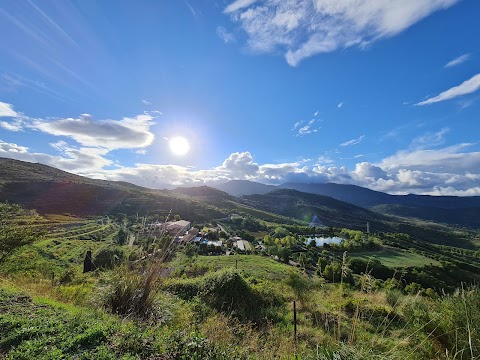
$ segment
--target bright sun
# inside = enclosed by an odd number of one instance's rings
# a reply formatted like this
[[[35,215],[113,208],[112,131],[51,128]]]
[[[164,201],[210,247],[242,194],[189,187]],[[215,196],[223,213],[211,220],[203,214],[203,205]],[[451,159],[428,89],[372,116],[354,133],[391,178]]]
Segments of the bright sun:
[[[171,152],[176,155],[185,155],[190,149],[190,145],[188,141],[188,140],[183,137],[177,136],[178,137],[174,137],[169,140],[169,144]]]

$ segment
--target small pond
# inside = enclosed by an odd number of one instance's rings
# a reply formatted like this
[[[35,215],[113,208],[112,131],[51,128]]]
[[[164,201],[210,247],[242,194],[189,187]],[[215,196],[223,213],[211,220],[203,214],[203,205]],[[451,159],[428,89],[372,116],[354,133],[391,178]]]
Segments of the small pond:
[[[307,238],[305,243],[309,245],[312,240],[315,240],[316,246],[322,246],[325,244],[331,244],[329,243],[339,244],[344,239],[337,237],[316,237],[314,238],[311,237]]]

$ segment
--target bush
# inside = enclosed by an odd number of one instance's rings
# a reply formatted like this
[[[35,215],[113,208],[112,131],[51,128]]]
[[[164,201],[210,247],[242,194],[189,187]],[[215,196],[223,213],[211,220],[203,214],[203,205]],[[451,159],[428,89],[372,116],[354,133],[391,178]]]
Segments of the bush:
[[[290,271],[286,280],[287,285],[291,287],[294,293],[296,298],[301,301],[307,300],[309,294],[313,287],[313,281],[304,276],[303,276],[296,271]]]
[[[93,264],[95,268],[111,269],[117,264],[124,260],[125,256],[123,249],[115,246],[104,248],[99,251],[94,255],[93,260]]]
[[[396,289],[388,289],[390,290],[386,290],[386,298],[387,302],[392,308],[396,308],[400,303],[403,296],[402,292],[400,290]]]
[[[102,291],[100,299],[106,309],[115,314],[127,317],[132,316],[143,320],[159,322],[163,320],[159,305],[155,299],[156,294],[155,287],[158,274],[152,269],[145,274],[139,274],[133,271],[129,271],[125,266],[116,271],[108,286]]]
[[[253,287],[242,277],[238,271],[231,269],[227,269],[208,275],[203,278],[174,280],[167,283],[164,287],[187,301],[198,297],[211,307],[223,313],[230,314],[242,320],[248,320],[256,322],[260,320],[267,309],[273,306],[283,303],[283,298],[276,296],[272,296],[272,290],[261,286]]]

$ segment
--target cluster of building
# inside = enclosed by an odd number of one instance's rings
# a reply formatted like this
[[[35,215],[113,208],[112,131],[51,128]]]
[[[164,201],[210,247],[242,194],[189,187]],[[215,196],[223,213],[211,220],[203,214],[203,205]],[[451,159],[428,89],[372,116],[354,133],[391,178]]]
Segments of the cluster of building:
[[[181,244],[194,243],[206,250],[206,252],[213,253],[228,253],[234,249],[239,252],[248,253],[252,251],[253,247],[249,242],[239,237],[233,237],[225,241],[208,239],[206,234],[213,232],[218,232],[222,229],[217,228],[205,229],[202,231],[191,226],[191,222],[184,220],[177,220],[179,221],[159,222],[151,224],[145,228],[144,235],[153,236],[161,236],[165,234],[168,234],[175,237],[176,241]]]

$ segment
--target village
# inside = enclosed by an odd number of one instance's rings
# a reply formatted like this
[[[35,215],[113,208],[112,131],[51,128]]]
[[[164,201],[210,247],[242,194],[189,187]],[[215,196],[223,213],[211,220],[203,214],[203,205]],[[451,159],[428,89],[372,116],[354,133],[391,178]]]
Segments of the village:
[[[220,225],[214,222],[208,226],[204,226],[200,229],[189,221],[181,219],[180,220],[161,222],[155,222],[145,225],[139,235],[148,238],[157,238],[168,235],[174,238],[176,244],[186,246],[189,244],[195,245],[199,254],[206,255],[229,255],[233,253],[245,254],[249,254],[253,252],[261,252],[265,251],[265,246],[261,244],[255,246],[249,241],[237,236],[230,236],[226,230]]]

